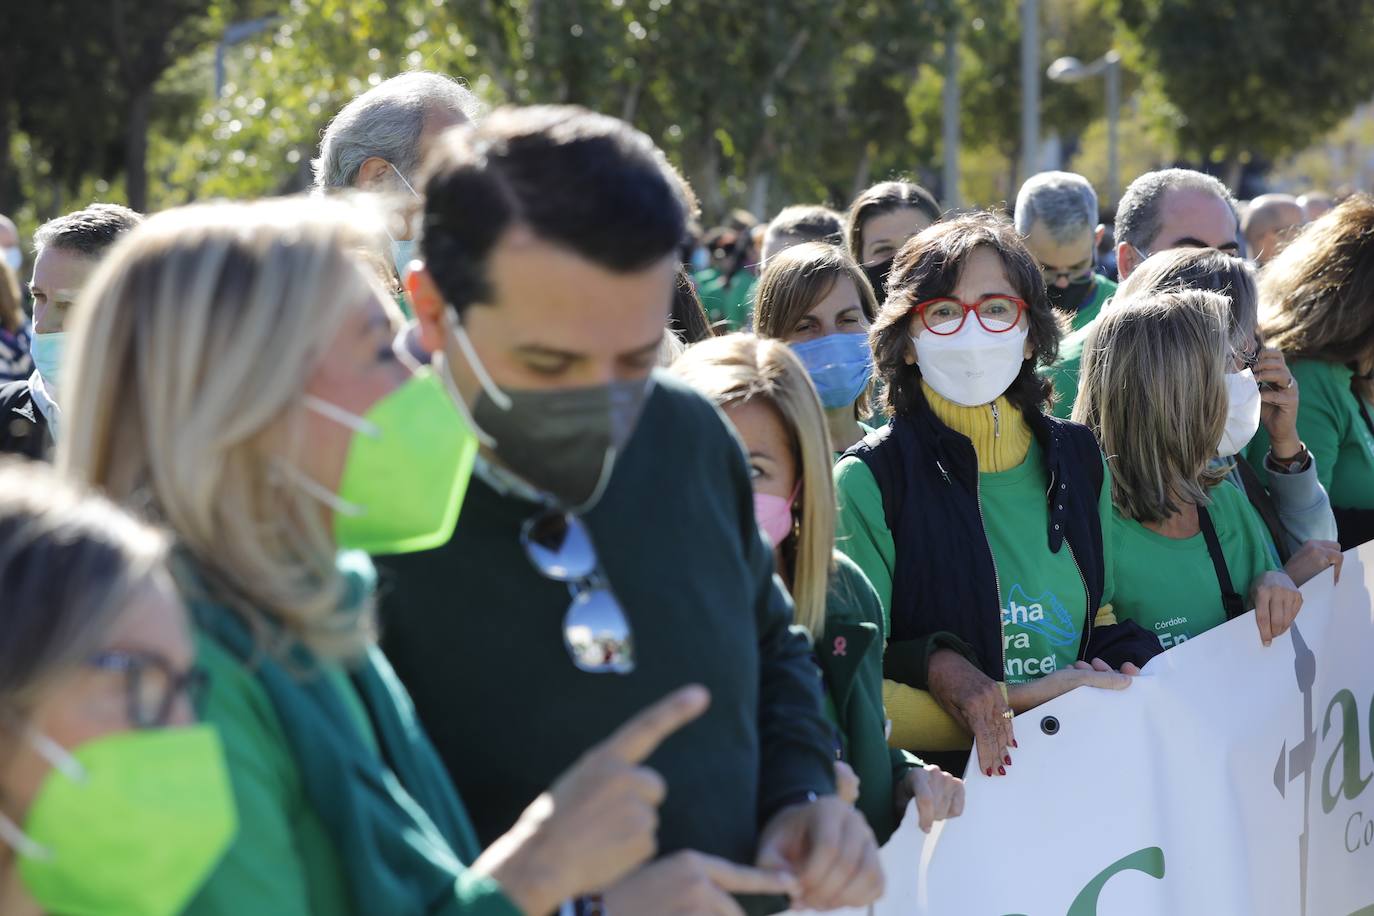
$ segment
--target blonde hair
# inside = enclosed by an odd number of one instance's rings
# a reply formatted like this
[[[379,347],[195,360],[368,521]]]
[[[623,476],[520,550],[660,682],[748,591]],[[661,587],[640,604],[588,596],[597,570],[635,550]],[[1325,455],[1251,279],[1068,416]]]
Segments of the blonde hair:
[[[786,249],[770,260],[759,279],[754,316],[754,331],[758,336],[786,341],[800,321],[829,293],[840,279],[847,278],[854,284],[864,316],[872,324],[877,313],[878,304],[870,283],[860,267],[842,248],[822,242],[807,242]],[[870,382],[855,402],[855,418],[866,418],[871,414]]]
[[[798,522],[798,533],[784,542],[785,556],[789,562],[796,622],[818,637],[823,633],[829,582],[834,560],[836,501],[832,476],[832,453],[824,413],[812,382],[799,360],[783,342],[741,333],[704,340],[692,346],[672,365],[672,372],[721,407],[758,400],[773,408],[787,430],[801,485],[792,510]]]
[[[154,216],[118,244],[83,290],[74,317],[70,379],[64,388],[64,432],[58,450],[58,466],[74,478],[105,490],[114,500],[141,508],[173,531],[179,550],[194,559],[197,575],[182,587],[238,610],[263,640],[275,633],[280,649],[295,638],[323,657],[348,657],[361,651],[373,636],[369,599],[351,594],[336,566],[337,546],[318,504],[276,470],[311,444],[300,440],[298,418],[306,380],[350,309],[365,298],[385,295],[354,253],[369,246],[358,211],[342,202],[300,198],[244,204],[208,204],[179,208]]]
[[[1221,294],[1191,290],[1143,296],[1117,303],[1103,311],[1084,344],[1079,391],[1072,418],[1093,430],[1112,466],[1112,501],[1123,514],[1142,522],[1160,522],[1182,510],[1182,504],[1209,505],[1208,490],[1226,476],[1229,467],[1211,467],[1229,410],[1224,378],[1230,354],[1230,302]]]

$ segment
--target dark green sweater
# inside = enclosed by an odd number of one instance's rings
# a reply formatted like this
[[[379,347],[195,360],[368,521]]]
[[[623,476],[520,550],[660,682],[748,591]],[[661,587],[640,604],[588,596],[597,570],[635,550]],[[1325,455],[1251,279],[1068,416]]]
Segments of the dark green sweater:
[[[822,713],[820,680],[805,637],[790,629],[791,601],[773,573],[773,554],[756,526],[743,449],[714,407],[679,383],[661,375],[601,502],[585,517],[603,568],[631,623],[637,668],[630,676],[580,673],[563,646],[562,621],[570,600],[569,587],[540,577],[517,540],[521,524],[537,512],[534,505],[473,478],[454,539],[434,551],[380,559],[384,650],[415,701],[421,719],[465,800],[484,846],[508,829],[527,805],[588,749],[636,712],[685,683],[700,683],[711,689],[712,705],[702,717],[670,738],[649,761],[669,785],[659,830],[660,855],[687,848],[752,863],[761,823],[801,793],[833,793],[833,730]]]

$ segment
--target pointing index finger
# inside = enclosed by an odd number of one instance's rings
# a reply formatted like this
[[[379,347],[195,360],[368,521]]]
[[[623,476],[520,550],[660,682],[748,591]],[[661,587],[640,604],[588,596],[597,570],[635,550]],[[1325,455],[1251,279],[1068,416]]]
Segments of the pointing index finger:
[[[649,757],[667,737],[702,714],[710,704],[710,693],[701,685],[690,685],[677,690],[643,710],[619,727],[597,750],[630,764],[639,764]]]

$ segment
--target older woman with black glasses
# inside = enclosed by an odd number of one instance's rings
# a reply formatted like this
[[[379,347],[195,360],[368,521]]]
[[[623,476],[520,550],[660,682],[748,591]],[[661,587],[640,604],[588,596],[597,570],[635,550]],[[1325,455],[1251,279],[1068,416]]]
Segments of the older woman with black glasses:
[[[41,464],[0,463],[0,702],[0,912],[17,916],[46,913],[143,913],[163,916],[180,911],[228,847],[236,827],[222,745],[214,728],[196,724],[191,701],[204,682],[194,658],[187,616],[164,565],[165,539],[101,498],[82,494]]]
[[[1050,390],[1035,369],[1054,360],[1061,326],[1047,300],[1040,270],[1011,226],[985,213],[937,224],[906,244],[894,262],[886,301],[870,334],[877,369],[891,423],[852,448],[835,469],[841,508],[838,548],[857,562],[877,588],[889,617],[889,640],[884,660],[885,694],[895,742],[914,751],[961,750],[976,740],[979,770],[1005,775],[1015,745],[1011,717],[1082,684],[1117,689],[1127,686],[1136,666],[1160,651],[1158,642],[1135,626],[1116,625],[1111,613],[1112,561],[1102,534],[1112,511],[1106,466],[1090,431],[1042,413]]]

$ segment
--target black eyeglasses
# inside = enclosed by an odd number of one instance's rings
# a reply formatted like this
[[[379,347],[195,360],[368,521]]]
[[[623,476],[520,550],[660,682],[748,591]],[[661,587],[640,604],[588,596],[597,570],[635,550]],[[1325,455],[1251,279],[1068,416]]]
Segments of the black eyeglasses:
[[[177,698],[184,695],[193,708],[197,707],[208,685],[208,674],[194,666],[184,671],[178,671],[164,658],[152,653],[112,650],[99,653],[86,663],[97,670],[124,673],[128,717],[133,726],[140,729],[159,728],[168,725]]]
[[[575,515],[551,509],[527,521],[522,527],[520,538],[527,555],[536,570],[546,578],[567,584],[572,598],[563,620],[564,644],[574,665],[583,672],[628,674],[634,670],[633,640],[627,616],[600,571],[597,556],[586,528]]]

